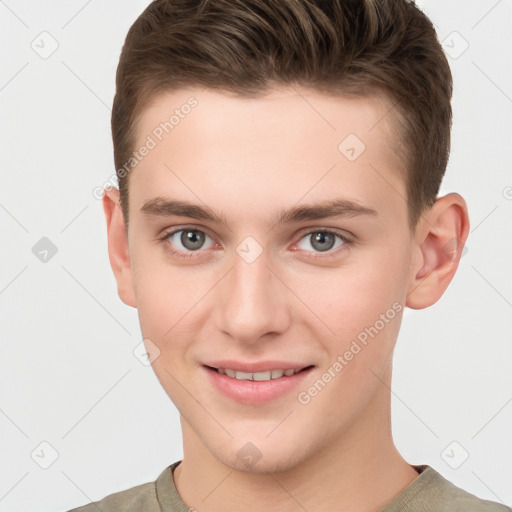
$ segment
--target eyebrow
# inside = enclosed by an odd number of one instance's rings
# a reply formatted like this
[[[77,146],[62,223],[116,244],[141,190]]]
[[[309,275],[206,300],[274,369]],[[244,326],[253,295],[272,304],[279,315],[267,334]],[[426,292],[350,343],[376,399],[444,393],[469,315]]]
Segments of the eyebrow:
[[[274,225],[279,225],[310,220],[316,220],[340,216],[351,217],[367,215],[378,216],[377,211],[373,209],[359,204],[351,200],[339,198],[340,199],[326,200],[318,203],[295,206],[287,210],[282,210],[278,212],[274,220]],[[173,200],[162,197],[156,197],[145,202],[141,208],[142,213],[155,216],[176,216],[187,217],[199,220],[204,220],[219,224],[228,225],[226,218],[223,214],[216,213],[207,206],[202,206],[179,200]]]

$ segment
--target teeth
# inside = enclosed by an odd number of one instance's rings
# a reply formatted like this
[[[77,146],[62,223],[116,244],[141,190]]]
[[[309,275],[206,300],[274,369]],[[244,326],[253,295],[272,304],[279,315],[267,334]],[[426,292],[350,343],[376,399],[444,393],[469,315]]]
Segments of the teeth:
[[[263,381],[270,380],[271,378],[271,371],[266,371],[264,372],[257,372],[253,374],[252,380],[259,381]]]
[[[245,372],[237,371],[235,375],[235,378],[239,380],[253,380],[253,374]]]
[[[299,369],[296,370],[292,369],[281,370],[283,369],[277,369],[269,371],[259,372],[252,373],[232,370],[232,369],[225,368],[227,369],[219,368],[217,370],[219,373],[227,375],[228,377],[235,378],[239,380],[243,380],[266,381],[283,377],[284,376],[290,376],[302,370]]]

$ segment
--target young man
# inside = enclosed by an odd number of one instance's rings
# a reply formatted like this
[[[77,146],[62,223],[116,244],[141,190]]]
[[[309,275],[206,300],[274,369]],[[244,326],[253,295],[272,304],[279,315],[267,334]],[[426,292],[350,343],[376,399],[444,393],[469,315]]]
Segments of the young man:
[[[510,508],[480,499],[452,485],[431,467],[409,465],[398,453],[391,436],[390,395],[392,358],[404,308],[427,308],[441,297],[455,274],[469,227],[465,200],[455,193],[437,197],[449,154],[451,113],[451,73],[431,23],[413,3],[402,0],[333,1],[305,0],[155,0],[131,27],[120,59],[112,124],[119,189],[108,189],[103,200],[108,230],[110,260],[123,302],[137,308],[146,348],[159,381],[181,414],[184,457],[163,471],[156,481],[115,493],[75,511],[281,511],[338,512],[504,511]]]

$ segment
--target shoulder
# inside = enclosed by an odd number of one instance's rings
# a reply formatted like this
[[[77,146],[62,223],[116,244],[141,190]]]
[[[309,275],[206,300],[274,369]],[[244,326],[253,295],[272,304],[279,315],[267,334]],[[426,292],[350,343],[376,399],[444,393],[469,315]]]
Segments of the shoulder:
[[[492,501],[484,500],[456,486],[452,483],[436,472],[436,474],[433,479],[435,487],[441,490],[443,510],[447,512],[512,512],[512,509],[505,505]]]
[[[155,482],[150,482],[133,487],[129,489],[117,492],[109,495],[100,500],[88,504],[68,511],[69,512],[97,512],[99,510],[111,512],[118,511],[129,512],[143,510],[150,512],[159,511],[155,488]]]
[[[415,466],[420,472],[419,476],[388,505],[379,512],[498,512],[512,512],[512,509],[505,505],[495,502],[481,499],[474,495],[458,487],[445,478],[430,466]]]
[[[139,512],[143,510],[146,512],[161,512],[160,500],[162,492],[168,492],[162,488],[170,486],[169,482],[172,481],[172,469],[177,464],[173,464],[166,468],[155,481],[144,483],[131,488],[110,494],[100,500],[66,511],[69,512],[98,512],[99,509],[103,512]]]

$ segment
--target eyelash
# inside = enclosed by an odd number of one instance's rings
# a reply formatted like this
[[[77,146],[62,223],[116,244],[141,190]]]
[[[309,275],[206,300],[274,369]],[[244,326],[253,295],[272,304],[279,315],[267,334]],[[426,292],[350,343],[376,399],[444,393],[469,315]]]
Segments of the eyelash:
[[[174,230],[165,232],[158,240],[165,245],[165,249],[173,255],[179,258],[188,259],[195,257],[195,254],[202,252],[201,249],[194,251],[183,251],[174,249],[169,242],[170,238],[177,233],[184,231],[193,231],[201,233],[211,238],[205,231],[196,228],[192,226],[188,227],[186,226]],[[330,228],[316,228],[305,233],[300,237],[299,241],[308,236],[318,233],[326,233],[331,234],[342,240],[343,244],[335,249],[330,249],[322,253],[320,252],[314,253],[310,257],[314,259],[331,257],[341,251],[348,246],[354,244],[351,240],[337,231]]]

